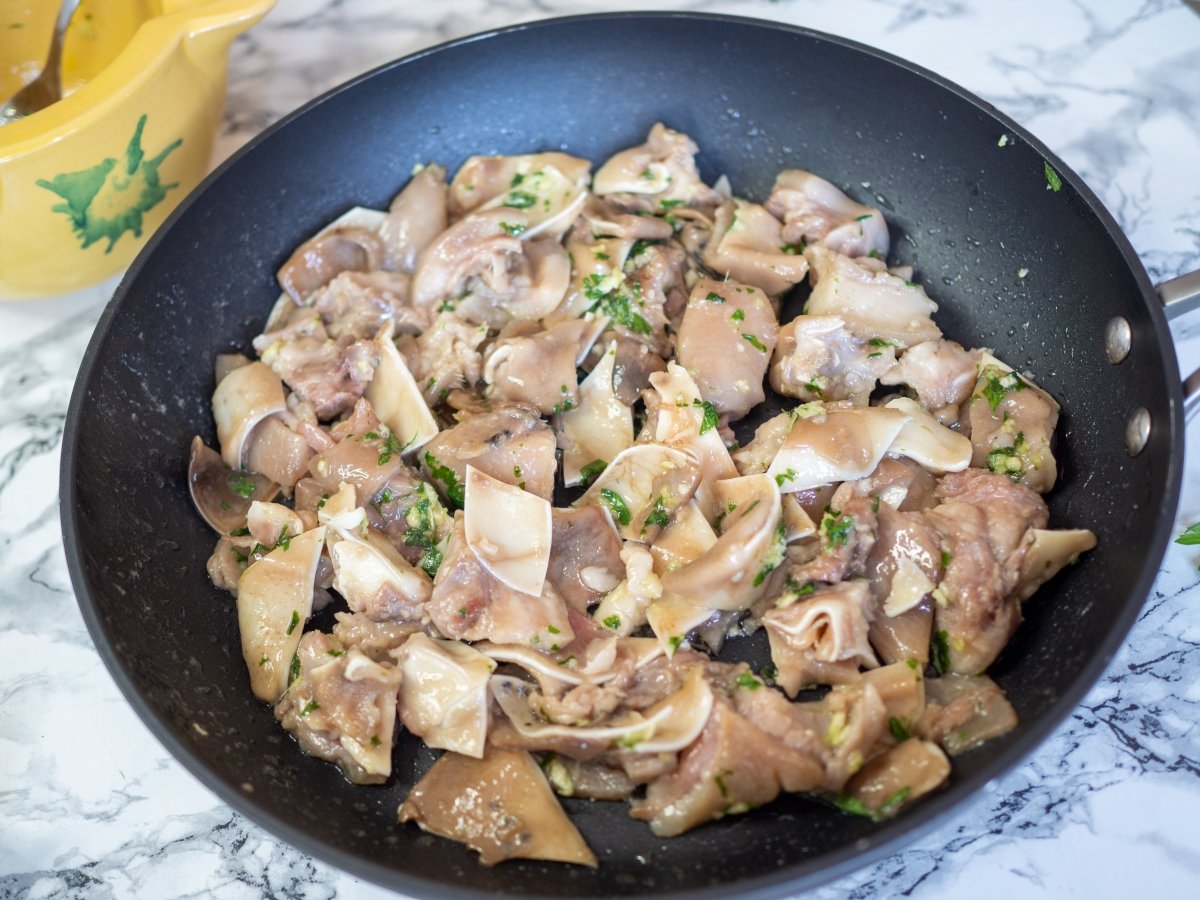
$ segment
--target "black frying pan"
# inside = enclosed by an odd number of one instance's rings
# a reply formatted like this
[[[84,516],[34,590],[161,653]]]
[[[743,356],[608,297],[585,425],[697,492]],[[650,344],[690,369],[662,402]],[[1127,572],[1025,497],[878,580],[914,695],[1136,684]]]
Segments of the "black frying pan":
[[[1181,477],[1183,401],[1175,359],[1154,289],[1127,241],[1089,189],[1038,141],[982,101],[922,70],[872,49],[797,28],[718,16],[627,14],[556,20],[466,39],[392,63],[330,93],[265,133],[208,179],[162,227],[132,267],[98,326],[80,371],[69,414],[63,457],[63,524],[72,580],[92,636],[117,682],[147,724],[180,761],[233,807],[301,849],[370,880],[424,896],[673,894],[765,896],[812,886],[881,856],[947,816],[987,781],[1015,765],[1057,726],[1106,667],[1149,591],[1172,526]],[[1059,430],[1062,479],[1049,501],[1056,526],[1093,528],[1100,548],[1034,597],[1015,639],[991,670],[1021,714],[1018,730],[956,760],[950,787],[887,824],[874,825],[795,796],[662,842],[621,805],[566,800],[569,811],[602,861],[598,871],[522,861],[484,870],[462,846],[395,824],[396,806],[433,758],[411,738],[400,739],[392,783],[380,788],[353,787],[330,765],[304,756],[249,691],[232,600],[209,585],[204,571],[213,536],[190,506],[185,475],[189,438],[198,431],[211,444],[212,355],[249,346],[278,292],[272,273],[298,243],[351,205],[384,206],[417,162],[436,160],[452,170],[468,155],[559,148],[597,161],[636,142],[660,119],[696,138],[706,180],[727,172],[738,192],[762,200],[780,167],[809,168],[886,212],[893,234],[893,263],[911,263],[940,308],[938,324],[964,345],[987,345],[1018,368],[1030,368],[1065,408]],[[1131,324],[1132,351],[1118,366],[1105,358],[1105,325],[1119,315]],[[1138,407],[1149,412],[1149,441],[1135,458],[1126,451],[1127,420]],[[1061,177],[1061,191],[1047,189],[1046,162]]]

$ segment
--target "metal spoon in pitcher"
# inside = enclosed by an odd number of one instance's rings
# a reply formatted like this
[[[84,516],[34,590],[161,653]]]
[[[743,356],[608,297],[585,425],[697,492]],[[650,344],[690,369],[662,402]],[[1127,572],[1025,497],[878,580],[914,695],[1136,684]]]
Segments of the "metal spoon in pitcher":
[[[45,66],[37,78],[27,84],[0,107],[0,125],[26,117],[41,110],[62,99],[61,74],[61,54],[67,29],[79,5],[81,0],[62,0]]]

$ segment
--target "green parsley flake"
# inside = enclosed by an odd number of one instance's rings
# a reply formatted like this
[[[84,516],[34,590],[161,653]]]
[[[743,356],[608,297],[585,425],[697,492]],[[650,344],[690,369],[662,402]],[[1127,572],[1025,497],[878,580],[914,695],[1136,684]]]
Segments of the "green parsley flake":
[[[704,400],[696,399],[692,401],[692,405],[703,410],[699,433],[702,435],[715,428],[718,423],[718,413],[713,403]]]
[[[653,526],[664,528],[669,524],[670,519],[670,515],[666,508],[663,497],[659,496],[654,502],[651,512],[646,517],[642,528],[640,534],[645,535],[648,529]]]
[[[298,654],[293,653],[289,669],[289,684],[299,678],[301,671],[301,666]]]
[[[291,537],[288,533],[288,526],[286,523],[281,529],[280,533],[276,542],[276,546],[286,550],[290,549],[290,545]]]
[[[440,463],[436,457],[428,450],[424,458],[425,463],[429,470],[432,478],[436,481],[440,481],[444,485],[446,498],[457,508],[462,508],[465,502],[465,485],[459,482],[457,475],[454,470]]]
[[[980,372],[980,377],[983,382],[980,395],[988,401],[991,412],[995,414],[1000,404],[1008,393],[1024,390],[1027,385],[1015,372],[1005,372],[994,366],[987,366]]]
[[[234,537],[246,536],[250,534],[249,528],[245,527],[240,527],[229,532],[229,536]]]
[[[764,683],[748,672],[743,672],[737,677],[736,682],[737,686],[751,691],[756,690]]]
[[[593,302],[587,311],[598,311],[616,323],[637,334],[650,335],[654,330],[648,321],[633,309],[633,301],[629,295],[620,293],[616,288],[605,292],[601,287],[602,277],[596,273],[585,277],[583,281],[585,297]]]
[[[1048,162],[1044,162],[1044,172],[1047,188],[1057,193],[1061,190],[1062,184],[1061,179],[1057,172],[1052,168]]]
[[[854,520],[852,516],[843,516],[841,512],[827,507],[820,524],[820,532],[825,537],[827,545],[832,548],[844,546],[848,542],[851,529],[853,528]]]
[[[303,706],[299,713],[300,717],[305,717],[320,708],[319,704],[315,700],[311,700]]]
[[[859,222],[872,218],[871,214],[867,213],[869,214],[864,214],[856,217],[854,221]]]
[[[590,484],[603,472],[607,465],[606,461],[600,459],[596,459],[581,468],[580,475],[582,482],[585,486]]]
[[[383,448],[380,453],[377,462],[378,466],[383,466],[391,460],[393,456],[400,456],[417,439],[417,435],[414,431],[413,437],[403,444],[393,434],[389,433],[383,440]],[[368,433],[368,437],[374,433]]]
[[[790,468],[785,471],[774,476],[777,486],[782,487],[786,482],[794,480],[797,476],[797,473],[794,469]]]
[[[511,236],[518,236],[527,230],[527,226],[519,223],[515,224],[510,224],[503,221],[499,223],[501,229]]]
[[[286,634],[288,635],[292,634],[295,629],[300,622],[299,611],[293,610],[290,622],[286,630]]]
[[[940,569],[943,571],[947,570],[952,560],[952,555],[949,551],[942,549],[940,557]]]
[[[249,499],[254,495],[256,488],[256,483],[254,479],[246,473],[235,471],[229,474],[228,479],[228,483],[231,490],[239,496],[245,499]]]
[[[903,742],[909,738],[911,734],[906,724],[900,719],[894,716],[889,718],[888,725],[890,732],[897,742]]]
[[[740,309],[736,309],[731,315],[731,319],[736,322],[740,322],[744,320],[745,316],[744,310]]]
[[[939,674],[943,674],[949,670],[951,665],[949,641],[947,631],[939,630],[933,637],[931,644],[931,662],[934,668]]]
[[[628,526],[632,518],[630,511],[623,497],[618,493],[608,488],[602,488],[599,493],[601,498],[608,507],[619,524],[623,526]]]
[[[616,630],[620,628],[621,622],[619,616],[612,614],[603,619],[603,626],[612,630]]]
[[[741,336],[756,349],[763,353],[768,353],[767,348],[759,338],[752,334],[743,333]]]
[[[804,597],[815,593],[816,587],[814,582],[808,581],[802,585],[790,577],[786,581],[786,588],[798,597]]]
[[[718,292],[711,291],[707,294],[705,299],[709,302],[721,304],[725,302],[725,299]]]
[[[532,207],[536,202],[536,197],[532,194],[526,191],[512,190],[507,195],[503,204],[506,207],[517,209],[526,209]]]
[[[806,249],[806,244],[803,242],[798,242],[794,243],[786,243],[780,246],[780,251],[787,255],[798,255],[803,254]]]

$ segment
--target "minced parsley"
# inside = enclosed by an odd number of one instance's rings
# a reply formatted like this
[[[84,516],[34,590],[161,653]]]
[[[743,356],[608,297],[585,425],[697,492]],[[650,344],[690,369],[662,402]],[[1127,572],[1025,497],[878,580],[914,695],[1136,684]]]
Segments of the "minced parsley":
[[[590,484],[603,472],[607,465],[607,462],[601,459],[596,459],[581,468],[580,475],[582,482],[585,486]]]
[[[653,526],[664,528],[669,524],[670,519],[670,515],[665,505],[663,497],[660,495],[654,502],[651,512],[646,517],[642,528],[640,534],[645,535],[648,529]]]
[[[692,400],[692,405],[703,410],[699,433],[702,435],[716,427],[718,422],[718,414],[714,404],[709,401],[698,399]]]
[[[232,471],[228,477],[228,483],[231,490],[239,496],[245,499],[251,498],[255,492],[256,488],[256,483],[252,476],[245,473],[237,471]]]
[[[424,458],[425,463],[428,468],[433,479],[442,482],[445,488],[445,496],[458,508],[462,508],[465,502],[465,485],[459,481],[457,475],[454,470],[440,463],[436,457],[428,450]]]
[[[949,641],[947,631],[939,630],[934,634],[931,644],[931,662],[934,668],[939,674],[943,674],[949,670],[951,665]]]
[[[653,331],[650,323],[633,308],[634,301],[630,295],[619,292],[616,288],[604,292],[601,286],[602,276],[595,274],[585,276],[583,282],[585,298],[592,301],[589,312],[598,311],[616,323],[637,334],[650,335]]]
[[[631,513],[623,497],[618,493],[608,488],[602,488],[599,493],[601,498],[608,507],[619,524],[627,527],[631,521]]]
[[[1025,389],[1027,385],[1015,372],[1006,372],[995,366],[985,366],[980,375],[983,385],[979,395],[988,401],[991,412],[995,414],[1000,404],[1008,393]]]
[[[854,523],[853,517],[843,515],[840,511],[827,507],[823,515],[820,525],[820,532],[825,538],[827,545],[834,548],[843,546],[848,542],[850,533]]]
[[[767,347],[756,335],[744,333],[740,336],[756,349],[763,353],[767,353]]]

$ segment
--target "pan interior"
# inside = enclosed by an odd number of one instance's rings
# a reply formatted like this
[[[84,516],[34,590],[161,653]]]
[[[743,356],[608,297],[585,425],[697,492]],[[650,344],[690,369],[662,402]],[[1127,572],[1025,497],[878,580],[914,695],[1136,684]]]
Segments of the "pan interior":
[[[1143,597],[1164,539],[1158,512],[1174,509],[1177,475],[1166,476],[1174,431],[1156,428],[1146,452],[1131,460],[1123,447],[1125,411],[1145,405],[1156,423],[1174,423],[1170,403],[1179,386],[1146,302],[1148,286],[1123,242],[1066,177],[1060,191],[1049,190],[1040,150],[976,103],[887,58],[820,36],[743,20],[661,16],[566,20],[467,41],[384,68],[328,97],[258,141],[185,204],[136,263],[98,331],[77,386],[67,443],[67,539],[76,588],[94,634],[119,682],[167,745],[227,800],[288,839],[352,871],[410,892],[462,896],[463,890],[569,896],[638,894],[816,882],[944,811],[1031,748],[1079,696],[1118,643]],[[278,292],[273,273],[298,243],[352,205],[384,207],[418,162],[437,161],[452,171],[467,155],[559,149],[597,161],[640,140],[658,119],[694,137],[706,181],[727,173],[737,193],[762,201],[780,168],[808,168],[885,212],[893,233],[893,264],[909,264],[941,308],[936,318],[947,335],[968,346],[988,346],[1017,369],[1029,369],[1064,406],[1059,432],[1061,481],[1050,500],[1054,526],[1092,528],[1100,548],[1045,589],[1027,607],[1027,620],[992,671],[1022,715],[1018,732],[957,760],[951,788],[890,825],[875,826],[794,796],[670,841],[657,840],[620,805],[566,800],[567,808],[602,861],[598,872],[530,862],[485,869],[462,847],[395,824],[396,806],[434,757],[409,737],[398,744],[393,782],[379,788],[352,787],[331,765],[305,757],[248,690],[232,599],[210,586],[204,568],[214,538],[190,506],[185,479],[188,442],[195,432],[215,444],[209,405],[214,354],[249,348]],[[1133,322],[1133,354],[1118,368],[1104,360],[1103,325],[1116,314]]]

